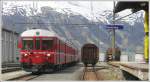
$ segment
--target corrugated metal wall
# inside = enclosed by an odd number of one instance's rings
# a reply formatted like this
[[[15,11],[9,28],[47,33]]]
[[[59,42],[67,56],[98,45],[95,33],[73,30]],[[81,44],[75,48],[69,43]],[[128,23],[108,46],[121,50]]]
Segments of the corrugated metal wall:
[[[19,34],[11,31],[3,28],[2,31],[2,64],[7,63],[18,63],[18,61],[17,57],[19,57],[19,51],[17,47],[17,43]]]

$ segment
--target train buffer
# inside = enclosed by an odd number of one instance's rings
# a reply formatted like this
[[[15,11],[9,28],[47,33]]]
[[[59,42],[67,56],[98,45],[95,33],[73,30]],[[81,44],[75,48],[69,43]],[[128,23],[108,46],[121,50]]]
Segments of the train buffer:
[[[112,66],[118,67],[122,70],[129,73],[130,74],[140,79],[141,80],[148,80],[148,64],[146,63],[142,63],[128,62],[124,63],[118,62],[109,62],[109,64],[114,65]]]

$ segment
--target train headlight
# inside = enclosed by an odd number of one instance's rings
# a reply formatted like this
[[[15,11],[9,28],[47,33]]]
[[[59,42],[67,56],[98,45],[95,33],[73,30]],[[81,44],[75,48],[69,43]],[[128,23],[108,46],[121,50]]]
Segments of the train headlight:
[[[24,54],[24,56],[27,56],[29,54]]]
[[[52,56],[50,55],[52,54],[47,54],[48,57]]]

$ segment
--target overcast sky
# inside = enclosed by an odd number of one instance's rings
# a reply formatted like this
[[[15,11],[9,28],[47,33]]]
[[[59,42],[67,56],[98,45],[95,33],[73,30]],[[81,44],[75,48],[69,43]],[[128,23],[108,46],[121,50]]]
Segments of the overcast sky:
[[[73,11],[81,13],[87,13],[91,12],[91,5],[92,3],[93,11],[93,12],[105,10],[112,10],[113,8],[113,2],[111,1],[91,1],[93,2],[89,1],[4,1],[3,8],[5,8],[11,5],[16,5],[20,6],[22,5],[26,5],[26,7],[28,6],[33,7],[33,3],[35,4],[34,7],[37,7],[35,8],[40,9],[40,7],[45,6],[50,6],[50,7],[58,9],[67,8],[71,9]]]
[[[3,1],[3,9],[6,10],[4,9],[15,5],[20,6],[24,5],[24,7],[29,8],[27,7],[32,7],[37,8],[38,12],[42,12],[40,10],[40,8],[44,6],[48,6],[56,9],[56,10],[61,12],[62,11],[61,9],[67,8],[72,11],[85,16],[90,17],[91,17],[92,14],[94,16],[101,12],[105,10],[111,10],[112,12],[113,8],[113,1],[91,1],[93,2],[89,1]],[[128,15],[130,12],[131,14],[130,10],[128,10],[118,13],[122,16]]]

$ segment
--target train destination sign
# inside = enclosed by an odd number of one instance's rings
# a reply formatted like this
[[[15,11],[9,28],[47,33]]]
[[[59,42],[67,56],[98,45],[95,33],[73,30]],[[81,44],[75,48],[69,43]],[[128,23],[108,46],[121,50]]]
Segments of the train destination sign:
[[[123,29],[123,25],[119,24],[108,24],[107,26],[106,24],[106,29]]]

